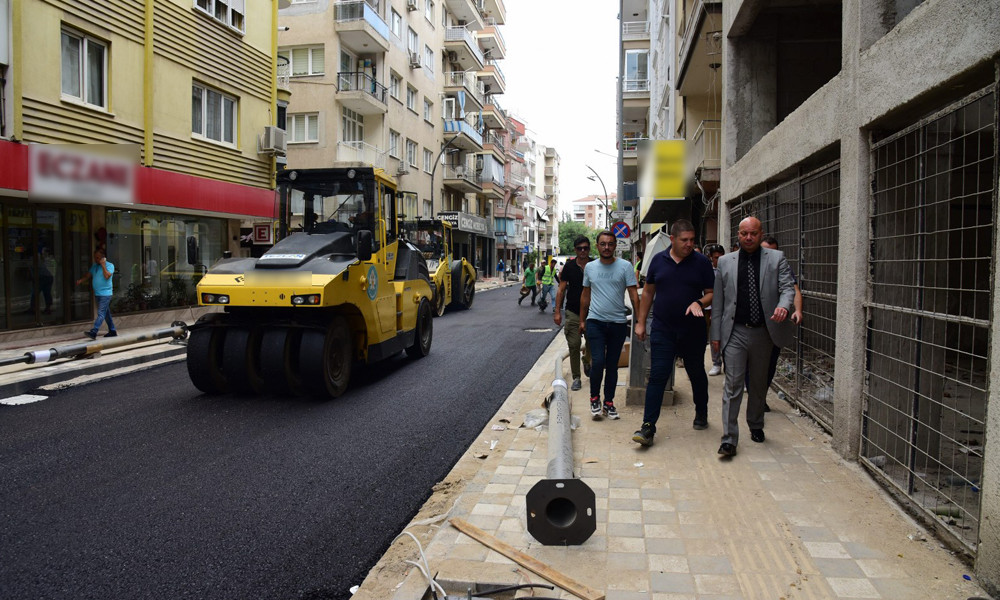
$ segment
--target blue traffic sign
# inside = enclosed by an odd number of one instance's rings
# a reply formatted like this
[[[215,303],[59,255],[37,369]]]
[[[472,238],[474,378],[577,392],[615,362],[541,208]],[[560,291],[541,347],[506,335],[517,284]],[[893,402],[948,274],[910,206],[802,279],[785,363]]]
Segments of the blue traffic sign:
[[[631,233],[629,225],[626,222],[620,221],[615,223],[612,228],[612,231],[616,238],[623,239],[629,238]]]

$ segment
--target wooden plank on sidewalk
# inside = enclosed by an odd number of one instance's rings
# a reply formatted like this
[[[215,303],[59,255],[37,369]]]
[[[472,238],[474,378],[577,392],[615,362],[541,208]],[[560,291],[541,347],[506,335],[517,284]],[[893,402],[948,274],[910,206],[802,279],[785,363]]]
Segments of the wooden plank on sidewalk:
[[[503,555],[565,590],[585,600],[604,600],[606,595],[574,580],[532,557],[519,551],[475,526],[459,518],[453,518],[449,520],[450,524],[461,532],[478,541],[489,548]]]

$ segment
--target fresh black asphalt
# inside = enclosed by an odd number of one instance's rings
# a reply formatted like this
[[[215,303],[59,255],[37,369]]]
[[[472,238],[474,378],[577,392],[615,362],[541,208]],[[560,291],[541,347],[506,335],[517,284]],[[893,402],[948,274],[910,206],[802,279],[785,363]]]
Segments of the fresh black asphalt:
[[[308,398],[204,396],[191,385],[183,362],[61,391],[36,404],[0,407],[0,599],[22,599],[346,599],[430,495],[433,485],[443,479],[557,333],[550,314],[516,304],[517,286],[478,293],[471,311],[450,311],[435,321],[431,355],[417,361],[403,355],[356,372],[349,391],[337,400],[320,401]]]

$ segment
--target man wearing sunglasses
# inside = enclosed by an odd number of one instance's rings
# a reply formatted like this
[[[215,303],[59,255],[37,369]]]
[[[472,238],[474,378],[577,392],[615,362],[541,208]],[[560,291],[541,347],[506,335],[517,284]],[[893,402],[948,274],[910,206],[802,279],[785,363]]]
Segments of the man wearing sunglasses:
[[[562,325],[561,308],[565,297],[566,319],[564,333],[568,343],[570,363],[573,379],[570,390],[581,390],[581,359],[580,300],[583,289],[584,268],[590,261],[590,239],[581,235],[574,240],[576,259],[567,261],[560,274],[559,285],[554,308],[553,321],[558,326]],[[585,346],[583,352],[584,371],[589,377],[591,358],[589,348]]]

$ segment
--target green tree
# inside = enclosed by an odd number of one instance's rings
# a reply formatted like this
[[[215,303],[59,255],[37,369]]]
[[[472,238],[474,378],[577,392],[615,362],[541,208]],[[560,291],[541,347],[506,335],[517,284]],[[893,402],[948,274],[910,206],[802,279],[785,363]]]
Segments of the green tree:
[[[565,220],[559,224],[559,245],[560,249],[565,249],[566,254],[573,254],[573,241],[577,236],[582,235],[587,236],[591,241],[591,254],[595,255],[595,244],[596,236],[599,231],[588,228],[584,223],[567,220]]]

